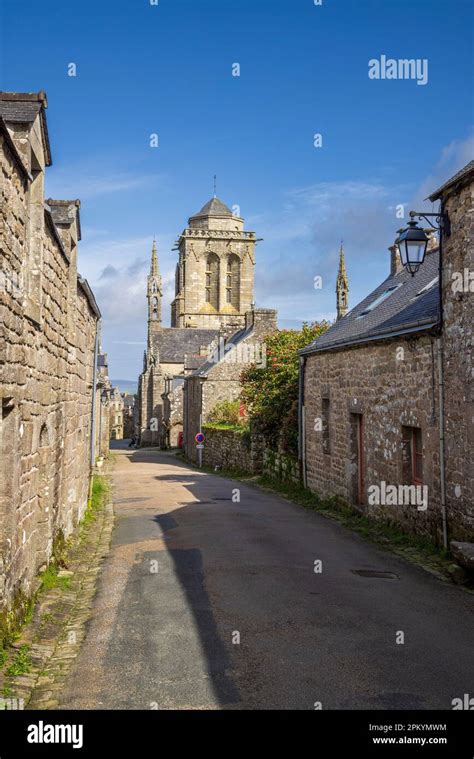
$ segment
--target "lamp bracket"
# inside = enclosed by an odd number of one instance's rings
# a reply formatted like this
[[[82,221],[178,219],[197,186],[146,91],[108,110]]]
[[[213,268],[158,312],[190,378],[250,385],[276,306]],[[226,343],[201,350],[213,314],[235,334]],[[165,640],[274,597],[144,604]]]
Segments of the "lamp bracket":
[[[419,219],[423,219],[429,224],[431,228],[442,232],[445,236],[450,236],[450,220],[447,212],[439,212],[435,213],[423,212],[410,211],[409,215],[412,220],[416,217]],[[435,219],[435,224],[432,223],[431,218]]]

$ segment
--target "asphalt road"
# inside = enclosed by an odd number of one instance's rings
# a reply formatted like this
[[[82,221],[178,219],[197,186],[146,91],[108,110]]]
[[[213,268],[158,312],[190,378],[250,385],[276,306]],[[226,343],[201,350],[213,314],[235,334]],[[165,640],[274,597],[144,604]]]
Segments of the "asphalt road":
[[[451,709],[451,701],[468,693],[474,696],[474,596],[376,547],[332,521],[249,485],[192,470],[170,454],[144,450],[117,450],[113,474],[116,520],[110,556],[105,560],[87,636],[62,698],[61,708],[126,709],[245,709],[274,708],[313,709],[318,701],[324,709]],[[354,574],[359,570],[390,572],[396,577],[390,579]],[[240,503],[232,500],[234,489],[240,489]],[[404,644],[396,643],[399,632],[404,633]],[[314,572],[317,561],[322,561],[322,572]]]

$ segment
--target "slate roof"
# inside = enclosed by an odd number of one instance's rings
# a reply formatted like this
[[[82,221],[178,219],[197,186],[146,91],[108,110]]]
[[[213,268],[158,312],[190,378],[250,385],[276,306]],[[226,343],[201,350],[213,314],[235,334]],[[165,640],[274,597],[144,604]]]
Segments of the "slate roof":
[[[198,213],[190,217],[191,219],[200,217],[205,216],[221,216],[232,217],[233,215],[231,211],[221,200],[216,197],[214,197],[206,203],[201,209]]]
[[[45,153],[45,157],[46,165],[50,166],[52,163],[51,153],[45,111],[47,104],[46,94],[42,91],[38,93],[22,93],[0,92],[0,115],[6,122],[15,123],[33,123],[38,115],[40,114]]]
[[[164,328],[154,333],[152,339],[154,345],[159,353],[159,359],[160,363],[184,363],[186,355],[190,357],[193,355],[198,359],[201,346],[208,346],[216,337],[220,332],[216,329],[182,328],[175,328]]]
[[[98,319],[101,319],[101,313],[96,300],[93,292],[87,280],[85,279],[78,273],[77,278],[77,282],[81,287],[85,294],[88,300],[91,309]]]
[[[450,179],[434,192],[430,195],[428,199],[432,202],[439,199],[444,192],[446,190],[458,182],[474,172],[474,160],[467,164],[459,171],[450,178]]]
[[[427,254],[423,264],[413,278],[404,268],[395,275],[390,276],[344,317],[338,321],[312,343],[301,351],[302,355],[334,349],[367,342],[377,339],[388,339],[396,334],[414,332],[431,329],[438,323],[439,303],[439,291],[437,281],[423,293],[419,292],[438,277],[439,258],[438,249]],[[390,287],[398,286],[388,297],[366,314],[361,313]]]
[[[253,330],[253,325],[248,328],[245,328],[233,334],[225,343],[225,353],[221,356],[219,352],[217,361],[212,357],[201,364],[197,370],[193,372],[193,376],[206,376],[210,369],[219,364],[232,348],[236,347],[239,343],[247,337],[250,336]],[[220,343],[218,347],[220,351]]]
[[[35,120],[42,107],[41,101],[12,101],[2,99],[0,102],[0,112],[5,120],[14,123],[33,123]]]

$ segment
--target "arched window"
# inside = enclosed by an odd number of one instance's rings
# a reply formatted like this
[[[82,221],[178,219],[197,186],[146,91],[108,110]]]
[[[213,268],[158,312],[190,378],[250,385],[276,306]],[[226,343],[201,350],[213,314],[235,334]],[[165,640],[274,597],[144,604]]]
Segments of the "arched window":
[[[233,306],[238,311],[240,307],[240,260],[235,254],[231,254],[227,260],[226,283],[226,303]]]
[[[213,253],[208,255],[206,262],[205,283],[205,296],[206,302],[212,306],[217,310],[219,310],[219,259],[217,255]]]
[[[154,297],[152,303],[152,318],[153,320],[157,320],[158,312],[158,301],[156,297]]]
[[[180,281],[179,277],[180,277],[179,265],[177,264],[176,263],[175,276],[175,296],[179,295],[180,289]]]

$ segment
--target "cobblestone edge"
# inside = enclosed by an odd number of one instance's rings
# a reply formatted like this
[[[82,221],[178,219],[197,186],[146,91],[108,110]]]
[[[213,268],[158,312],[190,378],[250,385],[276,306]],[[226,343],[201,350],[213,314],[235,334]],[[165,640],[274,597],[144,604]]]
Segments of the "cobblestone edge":
[[[77,657],[86,634],[86,623],[90,617],[101,566],[109,551],[114,521],[113,497],[109,494],[105,503],[93,520],[79,529],[72,542],[68,564],[71,575],[70,586],[66,589],[57,588],[41,593],[37,600],[32,621],[24,628],[12,647],[12,658],[22,646],[29,646],[28,654],[31,664],[27,673],[14,676],[0,675],[1,698],[5,701],[4,708],[46,709],[58,709],[61,692]],[[51,618],[51,625],[44,625],[44,618]]]

